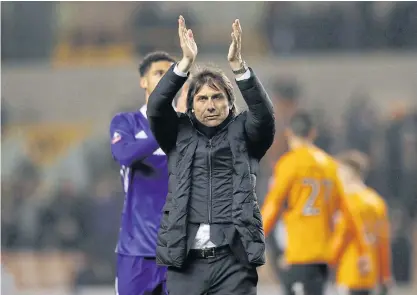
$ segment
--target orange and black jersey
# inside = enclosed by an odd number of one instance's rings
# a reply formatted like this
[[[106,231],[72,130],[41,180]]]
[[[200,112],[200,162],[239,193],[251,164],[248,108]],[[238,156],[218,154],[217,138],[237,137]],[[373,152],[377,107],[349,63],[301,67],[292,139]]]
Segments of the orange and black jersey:
[[[368,247],[368,255],[370,259],[370,272],[365,275],[359,272],[358,266],[359,254],[350,228],[346,223],[345,217],[341,216],[337,219],[336,230],[331,245],[334,257],[338,257],[338,263],[336,275],[336,281],[338,285],[346,287],[350,289],[372,289],[380,282],[384,282],[389,280],[391,276],[389,236],[389,223],[387,215],[387,209],[384,201],[375,191],[363,185],[354,185],[350,189],[348,196],[348,201],[355,212],[362,217],[363,231]]]
[[[353,226],[361,253],[365,253],[366,245],[361,233],[361,225],[360,218],[353,214],[346,201],[341,171],[338,164],[332,157],[313,145],[303,145],[283,155],[276,165],[274,173],[274,183],[267,196],[262,211],[265,234],[269,235],[275,224],[278,216],[281,211],[287,234],[287,248],[284,256],[289,264],[334,263],[329,250],[329,243],[331,239],[333,226],[333,218],[336,212],[340,210],[345,214],[347,219]]]

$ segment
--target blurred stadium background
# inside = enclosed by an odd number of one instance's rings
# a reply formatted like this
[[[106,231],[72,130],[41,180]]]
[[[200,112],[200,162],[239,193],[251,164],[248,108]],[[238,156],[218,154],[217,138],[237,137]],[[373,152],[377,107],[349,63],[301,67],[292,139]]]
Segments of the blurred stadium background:
[[[113,294],[115,248],[123,199],[117,166],[113,163],[109,148],[108,128],[111,117],[118,111],[138,108],[144,101],[144,95],[139,88],[137,66],[141,56],[154,49],[166,50],[178,57],[179,51],[176,17],[181,13],[195,33],[199,49],[198,63],[212,62],[229,71],[226,62],[230,25],[235,18],[240,18],[243,28],[243,56],[262,79],[276,107],[277,140],[264,160],[258,190],[261,201],[267,189],[271,168],[286,147],[281,134],[287,118],[298,107],[310,109],[317,115],[321,132],[317,144],[332,154],[347,148],[356,148],[368,154],[372,160],[372,169],[367,181],[385,197],[390,206],[390,213],[393,224],[393,268],[398,287],[394,294],[417,294],[417,2],[119,2],[1,2],[1,200],[1,236],[2,294]],[[278,294],[274,270],[274,239],[270,240],[268,264],[260,269],[260,294]]]

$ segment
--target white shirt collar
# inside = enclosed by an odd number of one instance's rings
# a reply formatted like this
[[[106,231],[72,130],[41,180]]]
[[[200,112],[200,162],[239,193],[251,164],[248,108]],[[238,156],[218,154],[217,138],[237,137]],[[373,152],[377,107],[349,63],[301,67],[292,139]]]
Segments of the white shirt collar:
[[[147,119],[147,113],[146,115],[147,109],[147,105],[146,104],[144,105],[140,108],[140,111],[145,118]]]

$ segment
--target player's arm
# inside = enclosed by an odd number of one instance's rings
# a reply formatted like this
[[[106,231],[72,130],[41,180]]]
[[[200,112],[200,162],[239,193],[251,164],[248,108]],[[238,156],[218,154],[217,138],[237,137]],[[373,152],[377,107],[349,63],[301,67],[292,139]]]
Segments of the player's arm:
[[[285,156],[277,162],[274,172],[274,182],[271,187],[266,197],[263,205],[261,211],[265,236],[268,236],[274,227],[278,217],[278,215],[281,210],[283,203],[287,196],[289,192],[291,186],[296,176],[296,172],[295,163],[291,163],[291,159]]]
[[[134,134],[131,131],[131,127],[128,121],[123,114],[117,114],[112,120],[110,126],[111,151],[114,159],[120,164],[128,167],[132,166],[135,162],[140,161],[152,155],[154,151],[159,148],[157,142],[152,138],[147,137],[143,138],[135,138]]]
[[[331,261],[328,262],[334,266],[339,262],[342,254],[345,250],[351,238],[344,216],[338,212],[335,218],[335,228],[331,238],[329,253],[331,253]]]
[[[392,278],[391,269],[391,256],[390,233],[390,225],[387,208],[385,204],[383,204],[380,214],[380,225],[378,228],[379,235],[378,236],[378,253],[380,264],[379,262],[380,268],[379,272],[380,276],[379,279],[382,284],[390,284]]]
[[[347,225],[351,230],[352,238],[358,246],[359,254],[364,257],[367,256],[368,247],[366,241],[363,228],[363,223],[361,217],[357,214],[355,214],[355,210],[352,208],[347,199],[346,190],[346,186],[343,175],[343,171],[339,168],[338,173],[336,180],[337,189],[338,193],[339,207],[346,220]]]
[[[371,270],[370,258],[369,253],[369,248],[366,242],[366,238],[364,233],[362,220],[359,214],[355,214],[355,210],[349,203],[343,190],[340,187],[339,192],[340,192],[339,199],[339,207],[346,221],[346,226],[349,230],[350,237],[351,239],[357,247],[359,256],[357,263],[358,269],[362,275],[368,274]],[[330,257],[330,262],[335,263],[337,257]],[[341,187],[341,183],[337,186]],[[337,252],[331,254],[337,254]]]

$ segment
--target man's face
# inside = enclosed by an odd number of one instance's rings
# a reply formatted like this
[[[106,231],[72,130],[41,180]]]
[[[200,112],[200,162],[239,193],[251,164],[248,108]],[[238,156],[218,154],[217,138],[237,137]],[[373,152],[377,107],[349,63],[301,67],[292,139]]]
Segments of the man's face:
[[[198,93],[196,93],[193,99],[193,108],[195,116],[201,123],[209,127],[219,126],[229,115],[229,104],[227,96],[224,91],[218,90],[212,88],[206,84],[202,87]],[[221,89],[220,86],[216,88]]]
[[[159,61],[151,64],[150,68],[144,76],[140,78],[140,84],[141,88],[145,89],[147,98],[151,94],[161,79],[171,66],[173,62],[165,61]]]

